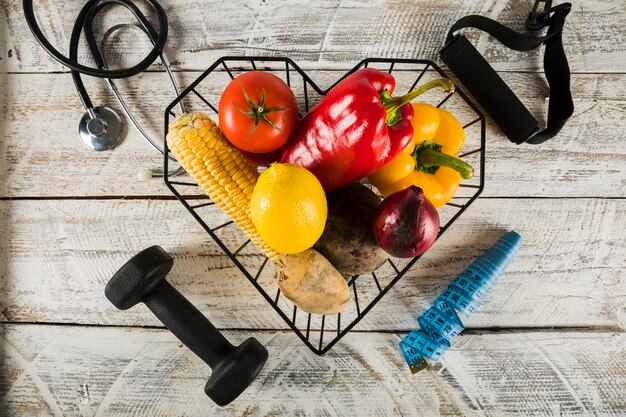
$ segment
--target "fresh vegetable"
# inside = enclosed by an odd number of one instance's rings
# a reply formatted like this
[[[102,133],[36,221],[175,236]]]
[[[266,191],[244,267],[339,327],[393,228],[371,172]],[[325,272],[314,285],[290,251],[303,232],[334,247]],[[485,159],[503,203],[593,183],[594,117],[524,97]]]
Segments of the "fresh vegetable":
[[[238,148],[245,151],[255,153],[267,153],[277,150],[287,142],[295,126],[298,115],[297,102],[294,94],[287,84],[274,74],[262,71],[250,71],[238,76],[227,86],[222,95],[218,107],[219,125],[227,139]]]
[[[255,168],[247,162],[243,155],[226,140],[217,125],[207,116],[201,113],[190,113],[181,115],[172,122],[166,137],[169,149],[185,169],[218,207],[222,209],[265,255],[276,263],[278,283],[287,298],[294,298],[294,303],[307,312],[323,312],[320,314],[332,314],[345,308],[349,299],[349,289],[342,275],[322,255],[311,249],[296,255],[281,255],[269,247],[259,235],[249,215],[251,196],[259,175]]]
[[[327,205],[325,193],[316,177],[304,168],[296,165],[276,163],[272,165],[260,175],[251,197],[250,204],[250,217],[256,229],[265,242],[275,251],[285,254],[292,254],[300,252],[312,247],[322,234],[327,216]]]
[[[367,187],[359,183],[355,183],[327,195],[328,207],[328,217],[324,231],[321,237],[315,245],[316,249],[328,259],[337,270],[343,274],[365,274],[376,270],[385,262],[388,256],[377,243],[374,238],[371,225],[374,212],[382,199]]]
[[[395,257],[404,258],[415,257],[425,252],[435,241],[439,232],[440,221],[436,208],[426,199],[422,190],[414,185],[386,197],[375,212],[372,226],[375,238],[378,243],[386,252]]]
[[[313,248],[293,255],[288,255],[289,263],[284,263],[279,260],[276,264],[276,270],[278,285],[283,294],[295,304],[307,313],[328,315],[340,313],[348,305],[350,298],[350,289],[342,275],[338,273],[331,263]]]
[[[384,165],[408,146],[413,136],[413,129],[410,122],[413,116],[413,107],[407,103],[422,93],[434,87],[441,87],[448,91],[453,91],[455,85],[448,79],[439,79],[431,81],[400,97],[391,97],[395,87],[395,81],[392,75],[372,68],[367,68],[356,71],[342,80],[308,113],[298,123],[291,137],[282,150],[280,161],[300,165],[311,171],[320,181],[326,192],[330,192],[360,180]]]
[[[414,132],[413,141],[400,153],[388,163],[367,178],[385,197],[413,185],[420,187],[428,199],[435,207],[439,207],[447,203],[457,191],[462,178],[467,179],[471,178],[474,172],[471,166],[454,155],[462,149],[465,138],[463,128],[453,115],[446,111],[424,103],[413,103],[415,115],[412,121]]]
[[[168,146],[172,153],[185,169],[198,183],[216,205],[223,210],[265,255],[274,260],[278,258],[279,254],[268,246],[257,232],[248,213],[250,204],[250,199],[259,174],[254,167],[248,163],[241,153],[226,140],[214,121],[204,114],[200,113],[190,113],[181,115],[170,124],[166,138]]]

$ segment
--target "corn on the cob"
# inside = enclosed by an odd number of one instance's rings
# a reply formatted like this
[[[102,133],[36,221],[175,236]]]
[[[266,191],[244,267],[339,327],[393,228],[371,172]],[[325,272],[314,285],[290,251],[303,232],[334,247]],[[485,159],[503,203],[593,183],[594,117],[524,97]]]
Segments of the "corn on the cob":
[[[213,120],[203,113],[197,112],[180,115],[170,124],[168,133],[166,137],[168,146],[172,153],[185,169],[218,207],[222,209],[233,221],[268,258],[278,260],[279,254],[270,248],[258,234],[249,216],[250,198],[259,175],[255,167],[251,165],[239,151],[229,143]]]

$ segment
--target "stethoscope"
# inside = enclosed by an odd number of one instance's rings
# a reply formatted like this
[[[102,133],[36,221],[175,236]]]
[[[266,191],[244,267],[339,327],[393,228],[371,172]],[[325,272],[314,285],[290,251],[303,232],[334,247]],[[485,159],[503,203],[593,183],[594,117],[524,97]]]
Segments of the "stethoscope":
[[[145,70],[159,57],[164,66],[174,92],[179,96],[180,90],[172,73],[170,63],[164,51],[168,30],[167,17],[164,10],[156,0],[146,0],[156,13],[159,29],[158,33],[137,6],[131,0],[90,0],[85,3],[78,16],[73,28],[70,40],[69,57],[63,55],[51,45],[41,31],[34,15],[32,0],[23,0],[23,5],[25,17],[31,31],[42,47],[56,60],[70,69],[75,87],[86,111],[79,121],[79,137],[84,145],[96,151],[110,150],[120,142],[122,131],[122,120],[116,111],[107,106],[94,106],[81,79],[81,74],[102,78],[131,123],[151,146],[162,154],[166,151],[145,131],[126,104],[113,80],[133,76]],[[128,68],[109,70],[101,53],[101,48],[107,38],[116,31],[128,27],[138,29],[145,33],[153,44],[152,50],[137,64]],[[111,27],[104,35],[99,48],[93,32],[93,19],[106,6],[116,4],[123,6],[131,12],[137,20],[139,24],[122,24]],[[88,67],[77,62],[78,48],[81,28],[97,67]],[[140,178],[163,176],[164,172],[141,170]],[[183,171],[181,167],[167,174],[175,175]],[[182,101],[179,105],[181,112],[186,112]],[[168,154],[169,159],[176,161],[174,157]]]

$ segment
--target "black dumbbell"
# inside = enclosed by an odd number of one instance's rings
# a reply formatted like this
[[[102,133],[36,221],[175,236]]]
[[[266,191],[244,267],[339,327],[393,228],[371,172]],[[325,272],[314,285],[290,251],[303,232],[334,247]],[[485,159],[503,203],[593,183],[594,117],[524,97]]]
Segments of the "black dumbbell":
[[[267,349],[254,338],[249,338],[236,348],[214,327],[210,321],[173,287],[164,279],[173,266],[173,258],[159,246],[152,246],[142,251],[129,260],[111,279],[106,286],[105,294],[109,301],[119,309],[126,310],[142,301],[168,329],[192,351],[212,368],[212,373],[205,386],[205,392],[216,404],[223,406],[228,404],[244,391],[262,369],[268,357]]]

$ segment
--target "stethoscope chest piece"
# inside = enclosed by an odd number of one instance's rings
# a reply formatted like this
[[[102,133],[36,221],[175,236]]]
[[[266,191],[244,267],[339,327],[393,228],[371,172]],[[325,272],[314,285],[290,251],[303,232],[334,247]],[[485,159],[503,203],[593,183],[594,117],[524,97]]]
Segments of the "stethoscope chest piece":
[[[98,151],[104,151],[115,147],[120,140],[122,131],[122,121],[118,114],[112,109],[106,106],[100,106],[88,110],[82,117],[79,123],[79,136],[84,145],[93,150]]]

